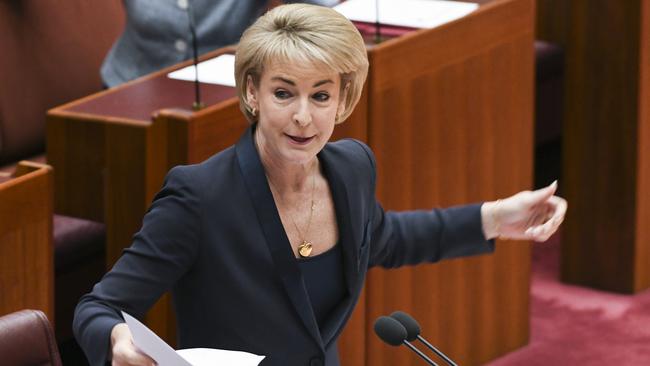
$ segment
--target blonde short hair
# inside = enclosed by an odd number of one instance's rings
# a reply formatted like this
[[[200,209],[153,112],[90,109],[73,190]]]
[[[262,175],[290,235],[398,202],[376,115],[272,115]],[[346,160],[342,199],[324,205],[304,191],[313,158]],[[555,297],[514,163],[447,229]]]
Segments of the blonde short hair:
[[[243,33],[236,52],[235,65],[235,74],[236,86],[242,112],[251,123],[256,121],[246,97],[247,80],[250,75],[255,86],[259,86],[259,81],[265,65],[276,62],[303,65],[311,65],[339,74],[341,78],[341,90],[348,92],[340,97],[345,99],[344,111],[339,115],[337,123],[345,120],[352,112],[360,98],[368,70],[367,52],[363,39],[354,25],[346,18],[335,10],[326,7],[304,4],[289,4],[276,7],[261,17]]]

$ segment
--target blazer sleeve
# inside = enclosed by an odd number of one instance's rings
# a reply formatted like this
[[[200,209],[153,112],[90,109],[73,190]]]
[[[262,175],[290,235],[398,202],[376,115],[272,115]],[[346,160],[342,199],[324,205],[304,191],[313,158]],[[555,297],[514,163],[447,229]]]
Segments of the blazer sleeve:
[[[162,294],[171,288],[176,281],[191,267],[198,254],[201,231],[200,209],[199,198],[186,173],[187,167],[178,167],[171,170],[166,178],[162,190],[158,193],[144,218],[141,230],[135,235],[131,247],[124,250],[121,257],[110,271],[94,287],[91,293],[83,296],[76,308],[73,326],[75,336],[88,358],[91,365],[104,365],[108,359],[110,344],[110,332],[116,324],[124,322],[120,314],[120,309],[140,319]]]
[[[368,230],[370,248],[369,267],[378,266],[393,268],[405,265],[413,265],[425,262],[436,262],[444,259],[489,253],[494,252],[494,241],[486,240],[482,229],[481,208],[482,203],[439,209],[406,211],[402,212],[385,211],[375,197],[376,171],[376,165],[373,153],[367,146],[361,144],[369,159],[370,173],[372,180],[369,201],[373,203],[370,209],[370,219]]]

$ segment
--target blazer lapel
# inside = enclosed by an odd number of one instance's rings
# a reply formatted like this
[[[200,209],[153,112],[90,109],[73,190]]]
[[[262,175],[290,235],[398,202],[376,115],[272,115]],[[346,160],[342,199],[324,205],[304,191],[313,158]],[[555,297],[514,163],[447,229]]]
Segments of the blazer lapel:
[[[345,276],[348,292],[352,294],[356,291],[356,284],[360,268],[358,251],[360,240],[360,230],[354,230],[359,227],[356,219],[360,219],[353,214],[350,206],[351,202],[348,196],[348,189],[343,178],[342,173],[337,169],[337,165],[332,156],[328,153],[327,147],[318,155],[325,174],[330,185],[333,197],[340,237],[339,240],[343,247]]]
[[[338,168],[342,165],[336,163],[336,158],[328,151],[327,146],[318,155],[332,192],[339,230],[339,242],[343,250],[343,262],[348,296],[332,311],[325,324],[322,325],[321,336],[326,347],[341,331],[343,326],[351,314],[356,303],[362,284],[359,277],[361,273],[360,260],[358,252],[362,233],[361,216],[352,210],[348,187],[343,177],[343,172]]]
[[[281,222],[274,200],[266,179],[265,173],[253,140],[254,126],[251,126],[237,144],[235,148],[238,161],[246,187],[250,195],[260,225],[264,234],[264,237],[275,266],[277,274],[280,278],[295,309],[308,331],[324,351],[324,346],[306,289],[302,275]]]

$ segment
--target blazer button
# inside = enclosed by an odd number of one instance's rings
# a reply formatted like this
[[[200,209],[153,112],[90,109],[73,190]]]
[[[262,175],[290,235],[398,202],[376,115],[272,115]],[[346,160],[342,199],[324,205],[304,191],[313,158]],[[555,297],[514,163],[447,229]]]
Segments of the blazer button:
[[[323,362],[322,359],[318,358],[312,358],[309,365],[312,366],[323,366]]]
[[[187,44],[184,40],[179,39],[175,41],[174,46],[177,51],[181,53],[184,53],[187,49],[188,45]]]

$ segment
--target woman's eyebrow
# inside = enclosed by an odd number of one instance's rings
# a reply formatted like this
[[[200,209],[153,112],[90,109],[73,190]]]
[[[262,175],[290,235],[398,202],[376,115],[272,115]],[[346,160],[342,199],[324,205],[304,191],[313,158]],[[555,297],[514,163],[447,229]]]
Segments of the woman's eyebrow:
[[[284,77],[278,76],[276,76],[271,78],[272,81],[281,81],[290,85],[295,86],[297,84],[293,81]],[[314,84],[313,87],[318,87],[328,83],[335,83],[330,79],[326,79],[319,81]]]
[[[296,85],[294,81],[287,79],[283,77],[275,76],[277,77],[272,77],[271,80],[276,81],[278,80],[284,82],[293,86],[295,86]]]
[[[327,79],[319,81],[313,85],[313,87],[317,87],[328,83],[335,83],[330,79]]]

